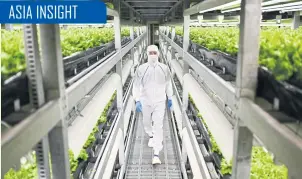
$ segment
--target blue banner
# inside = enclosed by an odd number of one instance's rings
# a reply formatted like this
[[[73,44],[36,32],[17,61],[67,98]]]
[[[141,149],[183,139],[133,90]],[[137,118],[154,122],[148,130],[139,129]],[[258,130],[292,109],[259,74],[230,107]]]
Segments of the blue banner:
[[[101,1],[51,1],[0,1],[0,23],[19,24],[63,24],[67,23],[78,24],[88,24],[100,23],[98,24],[106,23],[107,19],[107,12],[105,3]]]

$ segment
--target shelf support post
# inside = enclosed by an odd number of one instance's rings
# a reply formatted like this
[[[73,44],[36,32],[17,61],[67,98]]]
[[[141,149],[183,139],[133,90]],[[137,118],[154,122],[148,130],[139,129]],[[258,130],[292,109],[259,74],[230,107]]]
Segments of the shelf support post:
[[[42,73],[42,68],[40,58],[39,47],[38,43],[37,28],[36,24],[27,24],[23,26],[24,32],[25,51],[26,57],[27,69],[27,73],[29,77],[29,86],[30,102],[33,108],[37,109],[42,106],[45,102],[44,88],[43,84]],[[36,154],[36,159],[38,171],[38,178],[43,179],[50,178],[49,153],[49,147],[48,134],[40,140],[35,148]]]
[[[189,42],[189,31],[190,25],[189,27],[190,19],[190,15],[186,16],[184,16],[183,29],[184,33],[183,38],[183,53],[180,55],[182,55],[184,64],[183,69],[183,81],[180,83],[185,84],[185,80],[184,76],[189,73],[189,67],[187,61],[185,61],[184,56],[185,51],[187,51]],[[182,110],[182,132],[186,131],[185,130],[186,122],[185,123],[186,117],[186,111],[188,107],[189,97],[189,95],[187,87],[184,84],[183,88],[182,101],[183,99]],[[182,152],[182,161],[184,165],[186,164],[187,160],[187,151],[186,151],[184,146],[183,145]],[[183,10],[189,8],[189,0],[184,0],[183,3]],[[182,134],[182,136],[182,141],[184,138]]]
[[[183,49],[182,58],[184,63],[183,70],[183,76],[188,73],[189,73],[189,65],[185,59],[184,57],[186,52],[187,52],[189,46],[189,42],[190,24],[190,15],[186,15],[184,16],[183,29]],[[188,106],[188,90],[183,90],[183,108],[185,112]],[[183,8],[184,10],[188,8],[189,8],[189,0],[184,0],[183,3]],[[184,81],[181,83],[184,84]]]
[[[55,127],[49,132],[49,143],[51,158],[52,170],[52,174],[54,178],[61,178],[70,179],[70,167],[68,151],[68,147],[67,124],[64,117],[67,115],[67,109],[64,79],[63,63],[61,47],[60,43],[60,28],[58,24],[46,24],[44,25],[40,25],[40,31],[43,63],[42,65],[43,69],[44,89],[45,87],[46,102],[57,99],[60,99],[60,111],[59,111],[61,120],[57,123]]]
[[[236,98],[238,102],[243,98],[248,98],[254,101],[257,82],[258,63],[259,45],[260,26],[261,8],[261,0],[244,0],[241,2],[240,29],[240,34],[239,47],[237,67],[236,86]],[[245,116],[237,116],[237,119],[234,131],[234,139],[233,158],[232,179],[236,179],[249,178],[250,176],[251,158],[253,142],[253,134],[248,127],[244,125],[240,118]],[[237,106],[239,107],[238,111],[240,110],[241,106]]]
[[[119,81],[120,81],[116,91],[117,105],[118,110],[121,116],[120,120],[121,120],[119,127],[122,131],[123,138],[124,140],[124,124],[123,97],[123,87],[122,78],[123,80],[122,71],[123,67],[122,62],[122,56],[120,56],[120,58],[116,65],[116,73],[120,76]],[[118,54],[119,53],[121,52],[121,33],[120,14],[120,1],[116,0],[114,2],[115,11],[116,10],[117,11],[119,15],[114,17],[114,22],[115,42],[115,48]],[[121,150],[118,152],[119,156],[119,163],[121,166],[124,165],[125,155],[124,150]],[[124,148],[124,141],[120,143],[120,149]]]
[[[175,26],[172,26],[172,30],[170,31],[172,31],[171,36],[171,40],[174,41],[175,35]]]
[[[296,11],[295,13],[294,11],[294,15],[292,25],[292,29],[296,29],[299,28],[300,24],[300,11]]]
[[[174,40],[176,35],[175,26],[173,26],[172,29],[172,33],[171,38],[173,42]],[[173,60],[177,59],[175,57],[175,50],[172,46],[171,51],[171,56],[172,60]],[[174,10],[173,12],[175,12]]]
[[[133,60],[133,65],[131,69],[131,74],[133,77],[134,73],[134,67],[135,67],[137,63],[137,59],[136,61],[134,56],[135,50],[134,46],[131,50],[130,56],[130,60]],[[133,42],[134,39],[134,27],[132,24],[130,27],[130,37]],[[134,17],[133,11],[130,11],[130,19],[133,20],[133,15]]]

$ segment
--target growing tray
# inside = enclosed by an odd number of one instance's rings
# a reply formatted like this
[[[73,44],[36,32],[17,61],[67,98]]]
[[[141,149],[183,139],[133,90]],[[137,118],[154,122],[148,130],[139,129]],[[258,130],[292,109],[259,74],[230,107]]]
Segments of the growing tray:
[[[293,118],[296,120],[302,121],[302,90],[298,87],[302,87],[302,82],[294,79],[296,79],[294,76],[289,80],[285,82],[281,82],[276,80],[270,71],[269,71],[263,67],[259,67],[258,71],[258,75],[257,96],[265,99],[273,105],[275,101],[279,101],[279,111],[280,111]],[[190,46],[196,48],[194,51],[198,52],[205,58],[197,59],[202,63],[210,69],[216,73],[226,81],[235,81],[236,73],[237,58],[223,52],[219,51],[213,51],[201,46],[196,44]],[[281,118],[279,122],[292,122]],[[225,68],[225,74],[221,74],[220,70]]]
[[[29,97],[28,78],[26,72],[21,72],[9,78],[10,82],[6,83],[7,84],[2,84],[1,95],[2,100],[1,101],[1,116],[2,118],[12,113],[16,110],[15,108],[15,104],[19,103],[20,107],[24,105],[29,103]],[[10,121],[5,121],[8,122]]]
[[[1,117],[3,118],[16,111],[15,107],[19,100],[20,102],[20,106],[25,106],[23,105],[29,104],[29,99],[28,78],[26,72],[20,72],[12,76],[7,79],[1,79],[2,86],[1,93],[2,91],[1,98],[2,96],[1,107],[2,112]],[[110,53],[115,50],[114,46],[114,42],[109,42],[109,43],[74,54],[63,59],[64,68],[65,80],[73,76],[97,61],[97,60],[102,58]],[[124,37],[122,40],[122,45],[124,46],[132,40],[128,37]],[[7,121],[9,125],[12,122]]]
[[[104,123],[99,124],[98,127],[99,130],[95,135],[96,140],[93,142],[85,149],[88,155],[88,160],[84,161],[80,159],[78,160],[79,162],[78,166],[76,170],[73,174],[74,179],[89,179],[91,175],[93,172],[94,166],[96,165],[96,161],[98,156],[101,155],[101,150],[105,140],[108,135],[107,134],[111,127],[113,127],[109,124],[113,122],[108,120],[113,117],[109,116],[108,115],[109,114],[116,110],[116,106],[113,101],[112,105],[108,108],[107,118],[106,122]]]
[[[214,174],[214,176],[218,176],[220,168],[221,162],[221,158],[218,154],[211,152],[212,150],[212,145],[208,132],[202,123],[202,120],[197,116],[198,112],[191,101],[189,101],[187,111],[187,113],[191,122],[192,127],[194,130],[198,130],[198,133],[201,135],[202,139],[200,143],[200,136],[195,134],[195,136],[199,144],[203,144],[205,148],[206,152],[202,152],[202,154],[207,164],[208,163],[212,163],[214,167],[213,170],[211,169],[212,174]],[[200,150],[203,151],[202,146],[203,145],[199,145]]]

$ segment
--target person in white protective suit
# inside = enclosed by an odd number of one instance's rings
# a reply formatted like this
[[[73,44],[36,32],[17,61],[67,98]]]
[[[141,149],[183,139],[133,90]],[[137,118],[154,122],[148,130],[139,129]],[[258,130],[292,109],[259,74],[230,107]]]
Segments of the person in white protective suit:
[[[154,45],[151,45],[147,47],[148,62],[143,64],[138,67],[134,80],[133,92],[133,96],[136,102],[136,108],[137,112],[142,112],[143,118],[143,123],[145,131],[150,138],[148,144],[149,147],[153,147],[154,155],[152,160],[152,164],[161,164],[159,157],[159,153],[163,147],[163,123],[166,107],[166,101],[168,97],[168,108],[172,108],[172,97],[173,93],[171,80],[168,67],[164,64],[158,61],[159,56],[159,52],[158,47]]]

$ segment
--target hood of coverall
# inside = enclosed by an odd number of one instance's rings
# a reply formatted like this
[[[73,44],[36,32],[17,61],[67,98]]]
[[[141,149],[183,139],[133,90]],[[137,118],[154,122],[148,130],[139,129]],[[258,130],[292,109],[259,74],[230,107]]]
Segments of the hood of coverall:
[[[159,51],[157,46],[155,45],[151,45],[147,47],[148,63],[152,64],[150,65],[155,65],[158,61],[159,55]],[[154,51],[158,53],[155,55],[150,55],[149,53],[150,51]]]

